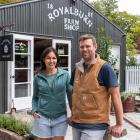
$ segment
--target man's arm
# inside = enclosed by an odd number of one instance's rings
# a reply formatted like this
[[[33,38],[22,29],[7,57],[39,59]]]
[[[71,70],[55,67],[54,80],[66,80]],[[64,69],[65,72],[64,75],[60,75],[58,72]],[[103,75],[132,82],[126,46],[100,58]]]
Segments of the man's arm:
[[[123,111],[121,99],[119,89],[118,87],[111,87],[113,88],[109,88],[108,91],[111,96],[111,99],[114,107],[116,118],[116,125],[111,127],[111,131],[110,129],[112,135],[116,137],[120,137],[122,136],[123,124],[124,123],[123,120]]]

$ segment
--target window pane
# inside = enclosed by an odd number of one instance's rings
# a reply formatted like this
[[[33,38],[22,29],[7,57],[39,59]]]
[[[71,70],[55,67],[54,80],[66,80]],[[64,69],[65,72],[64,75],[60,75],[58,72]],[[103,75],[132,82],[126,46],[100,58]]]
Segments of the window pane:
[[[15,53],[28,53],[29,52],[28,49],[28,41],[18,40],[16,40],[15,43]]]
[[[30,85],[24,84],[22,85],[15,85],[15,96],[16,98],[21,97],[25,97],[29,96],[28,93],[28,92],[30,89]]]
[[[57,50],[59,55],[68,55],[68,44],[58,43],[56,43],[56,50]]]
[[[15,83],[22,82],[29,82],[27,81],[28,79],[28,70],[22,69],[20,70],[15,70]]]
[[[27,68],[28,66],[28,56],[26,55],[15,55],[15,68]]]
[[[66,56],[61,56],[60,59],[60,67],[68,67],[68,57],[67,56],[65,57]]]

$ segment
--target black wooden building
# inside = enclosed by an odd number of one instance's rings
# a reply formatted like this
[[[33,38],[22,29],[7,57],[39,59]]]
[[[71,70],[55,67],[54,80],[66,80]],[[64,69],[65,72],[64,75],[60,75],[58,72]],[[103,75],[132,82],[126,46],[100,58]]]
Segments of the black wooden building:
[[[1,76],[0,85],[0,114],[10,110],[11,107],[14,107],[18,110],[32,107],[31,106],[31,99],[33,91],[33,87],[34,67],[35,65],[39,64],[40,56],[41,52],[48,46],[52,46],[56,48],[61,58],[61,67],[68,70],[71,74],[71,70],[74,68],[75,64],[80,58],[78,47],[78,40],[79,36],[83,34],[88,33],[92,34],[96,36],[99,27],[103,27],[107,35],[111,37],[113,41],[113,46],[112,53],[119,56],[118,63],[119,74],[120,87],[123,91],[125,87],[125,33],[118,28],[100,13],[96,10],[85,0],[29,0],[23,2],[0,6],[0,36],[9,35],[12,39],[11,43],[13,47],[11,56],[10,61],[6,61],[9,59],[5,59],[8,55],[0,59],[0,78]],[[7,52],[7,46],[3,49]],[[2,38],[0,44],[2,45]]]

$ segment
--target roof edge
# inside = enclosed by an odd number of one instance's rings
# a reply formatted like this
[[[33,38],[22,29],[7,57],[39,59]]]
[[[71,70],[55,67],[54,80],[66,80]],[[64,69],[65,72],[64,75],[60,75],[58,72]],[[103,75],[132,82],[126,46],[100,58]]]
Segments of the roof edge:
[[[0,9],[4,8],[13,7],[18,5],[29,4],[27,3],[32,3],[37,2],[42,0],[27,0],[29,1],[25,0],[24,1],[12,3],[0,5]]]

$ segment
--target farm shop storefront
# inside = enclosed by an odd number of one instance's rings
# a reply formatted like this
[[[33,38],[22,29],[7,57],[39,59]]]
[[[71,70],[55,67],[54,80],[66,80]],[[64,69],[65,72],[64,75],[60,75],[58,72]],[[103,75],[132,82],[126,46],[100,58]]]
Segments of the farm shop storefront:
[[[0,74],[1,78],[0,87],[0,114],[10,110],[13,106],[17,110],[25,109],[31,107],[31,100],[33,92],[33,81],[35,69],[40,63],[40,55],[45,48],[51,46],[57,49],[61,60],[60,66],[67,70],[71,73],[76,63],[80,58],[78,47],[78,40],[79,36],[86,33],[90,33],[96,36],[97,30],[99,27],[103,27],[107,35],[112,38],[113,42],[113,46],[112,53],[118,57],[118,62],[116,66],[120,73],[120,78],[119,76],[121,90],[123,90],[125,86],[124,83],[124,78],[125,68],[119,66],[121,65],[125,66],[125,34],[113,24],[108,20],[100,13],[93,8],[87,1],[83,0],[37,0],[33,1],[27,1],[13,4],[0,6],[0,32],[1,36],[8,35],[12,35],[13,41],[13,60],[9,61],[0,61]]]

